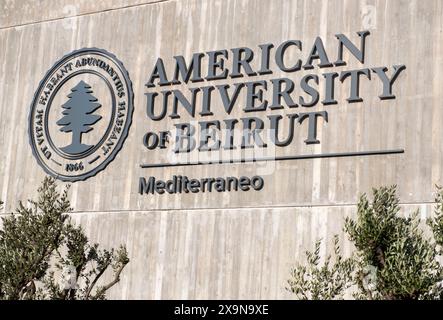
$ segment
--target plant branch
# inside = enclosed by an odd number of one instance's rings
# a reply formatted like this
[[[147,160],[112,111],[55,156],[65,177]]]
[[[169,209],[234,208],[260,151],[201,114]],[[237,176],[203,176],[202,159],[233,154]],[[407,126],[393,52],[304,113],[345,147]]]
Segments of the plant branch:
[[[123,263],[122,263],[115,273],[114,275],[114,279],[106,285],[101,288],[96,294],[95,296],[99,296],[108,290],[120,281],[120,275],[127,263],[127,262]]]
[[[91,284],[88,288],[86,292],[85,299],[86,300],[88,300],[92,291],[93,288],[99,279],[107,269],[109,266],[111,262],[108,262],[95,277]]]

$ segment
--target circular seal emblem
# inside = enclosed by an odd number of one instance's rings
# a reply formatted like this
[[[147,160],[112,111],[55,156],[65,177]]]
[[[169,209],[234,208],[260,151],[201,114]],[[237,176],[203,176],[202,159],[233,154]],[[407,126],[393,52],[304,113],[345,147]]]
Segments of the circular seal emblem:
[[[84,180],[96,174],[107,166],[113,160],[123,144],[131,124],[133,111],[133,96],[132,85],[127,72],[122,63],[112,54],[102,49],[92,48],[84,48],[70,53],[57,62],[47,73],[39,85],[32,102],[29,118],[29,137],[33,153],[39,163],[48,174],[64,181],[73,181]]]

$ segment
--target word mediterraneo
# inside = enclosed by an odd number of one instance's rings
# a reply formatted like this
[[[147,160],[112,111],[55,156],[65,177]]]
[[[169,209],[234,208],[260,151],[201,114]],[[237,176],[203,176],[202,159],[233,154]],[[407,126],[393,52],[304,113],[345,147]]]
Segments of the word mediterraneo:
[[[168,70],[168,63],[161,58],[157,59],[146,85],[146,116],[153,121],[172,120],[173,127],[168,130],[157,132],[147,132],[142,140],[147,149],[165,149],[172,141],[174,153],[184,153],[196,151],[230,150],[240,148],[267,147],[268,141],[279,147],[288,146],[293,140],[295,127],[307,122],[306,144],[316,144],[320,142],[317,136],[317,127],[329,121],[327,110],[316,111],[312,108],[320,103],[325,106],[338,104],[335,94],[339,85],[348,82],[349,92],[346,98],[348,103],[363,102],[359,90],[365,81],[377,81],[380,86],[379,99],[394,99],[393,88],[398,77],[406,67],[402,65],[365,67],[366,42],[370,31],[357,32],[357,41],[352,41],[343,34],[336,34],[336,49],[334,53],[334,60],[330,60],[331,53],[327,52],[321,38],[317,37],[310,48],[305,59],[300,58],[304,45],[301,40],[289,40],[277,45],[272,43],[262,44],[253,49],[246,47],[194,53],[188,61],[182,56],[174,56]],[[346,66],[345,56],[355,60],[363,66],[359,69],[335,71],[329,68]],[[231,116],[237,108],[245,116],[240,118]],[[317,68],[328,72],[321,73],[305,73]],[[289,128],[284,138],[279,130],[282,127]],[[283,77],[271,77],[275,73],[287,75]],[[300,73],[304,73],[299,80],[292,79]],[[193,120],[198,112],[199,122]],[[282,109],[287,112],[285,117],[281,115]],[[241,137],[234,137],[236,132],[240,132]],[[259,117],[262,112],[266,117]],[[265,136],[269,131],[269,137]]]

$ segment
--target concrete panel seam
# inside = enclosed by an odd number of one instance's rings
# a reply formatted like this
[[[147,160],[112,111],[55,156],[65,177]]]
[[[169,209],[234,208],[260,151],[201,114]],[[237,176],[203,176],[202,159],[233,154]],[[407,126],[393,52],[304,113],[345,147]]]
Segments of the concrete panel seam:
[[[219,208],[214,207],[196,208],[176,208],[154,209],[149,209],[145,210],[137,209],[132,210],[130,209],[120,209],[101,211],[73,211],[69,214],[101,214],[124,213],[149,213],[175,211],[204,211],[208,210],[219,211],[244,210],[274,209],[306,208],[330,208],[351,207],[355,207],[358,205],[355,203],[353,204],[335,204],[329,205],[325,204],[313,205],[305,205],[307,204],[299,205],[266,206],[256,207],[241,207]],[[411,206],[428,205],[432,205],[436,203],[432,201],[427,202],[407,202],[399,203],[400,206]],[[2,212],[0,216],[5,216],[9,214],[9,213]]]
[[[89,12],[81,14],[61,17],[43,20],[19,24],[15,25],[11,25],[3,27],[0,27],[0,31],[21,27],[39,24],[49,22],[51,22],[78,17],[88,16],[98,14],[110,12],[120,10],[129,9],[137,7],[152,5],[155,5],[160,3],[176,1],[177,0],[158,0],[154,2],[149,2],[136,4],[115,8],[106,9],[98,11]]]

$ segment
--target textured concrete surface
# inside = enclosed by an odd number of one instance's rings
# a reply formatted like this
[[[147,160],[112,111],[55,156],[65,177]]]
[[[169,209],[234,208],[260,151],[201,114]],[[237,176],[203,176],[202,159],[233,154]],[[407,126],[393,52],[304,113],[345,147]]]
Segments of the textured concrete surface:
[[[406,207],[421,206],[429,213],[435,184],[442,184],[443,146],[442,136],[443,60],[443,5],[441,1],[393,1],[213,0],[125,1],[94,2],[88,1],[43,1],[33,2],[1,0],[0,18],[0,198],[7,203],[3,213],[12,210],[19,200],[31,197],[45,174],[33,157],[28,141],[27,128],[29,106],[39,82],[53,63],[70,51],[85,47],[99,47],[114,53],[125,65],[133,83],[135,98],[133,125],[123,148],[107,169],[87,181],[75,183],[71,190],[72,203],[76,210],[74,217],[83,224],[92,238],[110,246],[126,242],[132,260],[119,285],[111,293],[112,298],[289,298],[284,289],[291,265],[302,258],[304,250],[312,247],[316,238],[330,238],[341,230],[343,216],[354,213],[357,196],[375,186],[398,184],[401,200]],[[279,162],[263,167],[257,164],[141,169],[138,164],[160,162],[165,156],[157,151],[148,152],[142,145],[142,137],[147,130],[169,130],[173,123],[171,119],[155,123],[146,118],[144,86],[158,56],[170,61],[175,54],[190,57],[192,53],[243,46],[251,47],[270,42],[277,44],[289,39],[301,39],[305,45],[302,56],[306,57],[315,37],[321,36],[332,61],[336,51],[335,33],[343,33],[356,42],[356,32],[367,29],[372,33],[367,39],[365,68],[405,64],[407,68],[395,83],[396,100],[378,100],[382,85],[376,81],[361,81],[362,103],[347,104],[349,84],[340,85],[336,93],[338,104],[329,106],[316,105],[315,110],[328,110],[329,122],[319,130],[320,145],[304,145],[305,131],[296,131],[293,145],[276,151],[283,155],[405,148],[405,154],[363,157],[318,159]],[[264,191],[140,196],[137,192],[139,176],[154,176],[159,179],[169,179],[176,173],[194,178],[253,175],[267,169]],[[346,52],[347,66],[329,69],[336,72],[364,67]],[[287,76],[296,81],[308,73],[328,72],[327,68],[304,71]],[[367,9],[374,11],[373,21],[367,22]],[[245,115],[239,108],[231,115],[238,118]],[[286,75],[276,72],[264,80]],[[75,12],[64,8],[75,5]],[[223,108],[216,102],[214,109]],[[221,83],[235,83],[232,79]]]
[[[90,14],[130,7],[146,4],[160,3],[169,0],[115,0],[97,1],[79,0],[75,1],[69,0],[40,0],[36,1],[30,0],[2,0],[0,3],[0,29],[5,28],[42,22],[51,20],[68,19]]]

